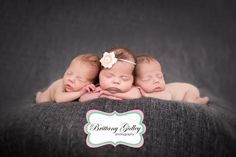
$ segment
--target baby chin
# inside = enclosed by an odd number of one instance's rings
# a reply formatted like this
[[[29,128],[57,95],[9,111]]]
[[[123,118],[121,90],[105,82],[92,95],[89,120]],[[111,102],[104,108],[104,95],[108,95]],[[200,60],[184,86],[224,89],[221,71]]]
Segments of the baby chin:
[[[122,91],[118,88],[114,87],[110,87],[106,89],[108,91],[113,94],[118,93],[122,93]]]
[[[64,90],[65,88],[65,92],[73,92],[74,90],[71,86],[67,85],[65,85]]]

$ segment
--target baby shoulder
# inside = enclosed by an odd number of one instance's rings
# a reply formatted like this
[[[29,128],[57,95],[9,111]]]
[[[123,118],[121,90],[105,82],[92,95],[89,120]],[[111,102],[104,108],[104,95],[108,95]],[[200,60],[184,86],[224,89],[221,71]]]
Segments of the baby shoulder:
[[[139,91],[138,87],[139,88],[138,86],[133,86],[132,85],[131,90],[138,90]]]
[[[59,79],[55,81],[49,86],[48,90],[49,89],[51,93],[55,93],[57,91],[64,91],[63,84],[63,79]]]
[[[53,87],[56,87],[63,86],[63,79],[59,79],[55,81],[49,86]]]
[[[132,86],[130,90],[132,92],[140,93],[139,87],[135,86]]]
[[[193,84],[182,82],[171,82],[173,83],[169,83],[165,86],[168,88],[196,88]]]
[[[141,95],[139,88],[136,86],[132,86],[128,93],[132,94],[133,95],[138,98],[142,96]]]

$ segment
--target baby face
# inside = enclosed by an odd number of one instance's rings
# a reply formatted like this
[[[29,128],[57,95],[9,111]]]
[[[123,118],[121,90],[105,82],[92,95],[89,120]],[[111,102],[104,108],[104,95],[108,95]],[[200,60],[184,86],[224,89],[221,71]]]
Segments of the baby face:
[[[120,93],[129,91],[131,89],[133,82],[134,79],[132,73],[134,69],[134,65],[132,65],[132,64],[120,61],[117,62],[117,63],[113,65],[111,69],[102,69],[99,75],[100,88],[108,91],[112,93]]]
[[[66,92],[73,92],[78,91],[83,87],[87,85],[92,83],[89,78],[89,77],[91,74],[91,66],[87,65],[88,64],[83,63],[76,61],[78,62],[72,62],[68,68],[67,69],[65,73],[63,78],[63,82],[64,88]]]
[[[165,81],[161,69],[160,65],[156,62],[152,62],[148,63],[141,63],[136,67],[137,69],[137,76],[135,82],[136,85],[141,87],[144,91],[148,93],[153,92],[157,92],[161,91],[165,89]]]

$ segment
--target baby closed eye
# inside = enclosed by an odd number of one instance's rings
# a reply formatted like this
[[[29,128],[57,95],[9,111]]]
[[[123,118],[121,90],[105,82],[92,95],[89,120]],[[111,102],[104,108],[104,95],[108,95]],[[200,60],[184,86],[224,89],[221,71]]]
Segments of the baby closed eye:
[[[162,79],[163,77],[163,75],[157,75],[155,76],[159,79]]]
[[[87,80],[78,76],[76,76],[76,80],[83,82],[83,83],[87,82]]]
[[[73,72],[72,71],[68,71],[66,74],[70,76],[71,75],[73,75]]]
[[[129,81],[130,79],[130,77],[126,76],[121,76],[121,79],[124,81]]]
[[[151,80],[152,78],[152,76],[147,76],[142,78],[141,79],[141,80],[146,82]]]
[[[114,76],[114,75],[110,73],[108,73],[104,75],[106,76],[104,77],[111,78]]]

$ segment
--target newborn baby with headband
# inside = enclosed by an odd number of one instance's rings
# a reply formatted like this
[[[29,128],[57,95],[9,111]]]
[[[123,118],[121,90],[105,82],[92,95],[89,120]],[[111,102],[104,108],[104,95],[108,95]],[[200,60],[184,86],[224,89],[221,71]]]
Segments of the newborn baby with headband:
[[[135,62],[135,58],[133,54],[130,50],[122,48],[116,48],[104,53],[102,58],[100,60],[102,67],[102,68],[99,74],[99,85],[94,92],[87,93],[81,96],[79,100],[82,102],[102,97],[119,100],[126,99],[131,99],[140,98],[141,94],[138,88],[134,86],[133,87],[134,79],[134,71],[136,63]]]

